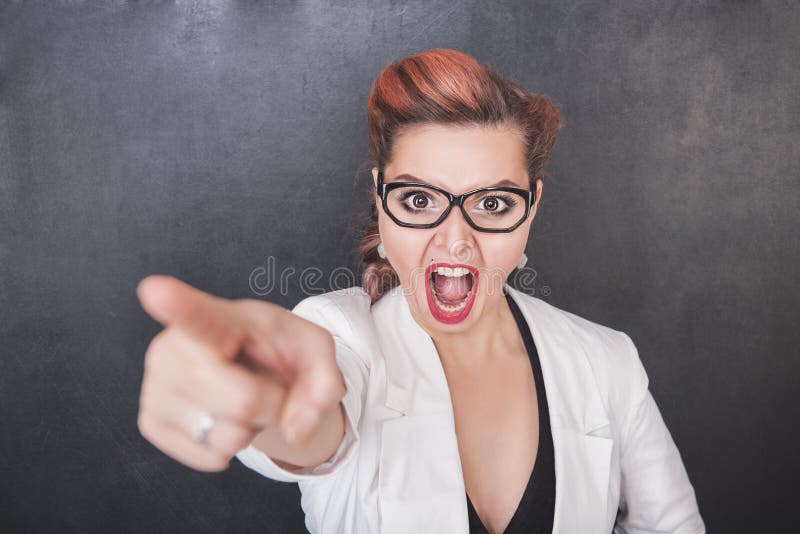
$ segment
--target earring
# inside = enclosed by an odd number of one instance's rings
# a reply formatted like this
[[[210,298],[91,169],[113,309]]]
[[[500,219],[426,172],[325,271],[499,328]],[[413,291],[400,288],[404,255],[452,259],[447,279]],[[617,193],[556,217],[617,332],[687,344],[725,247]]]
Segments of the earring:
[[[380,258],[385,259],[387,257],[384,245],[381,241],[377,247],[377,251]]]
[[[517,265],[517,269],[522,269],[526,264],[528,259],[526,254],[524,252],[518,264]]]

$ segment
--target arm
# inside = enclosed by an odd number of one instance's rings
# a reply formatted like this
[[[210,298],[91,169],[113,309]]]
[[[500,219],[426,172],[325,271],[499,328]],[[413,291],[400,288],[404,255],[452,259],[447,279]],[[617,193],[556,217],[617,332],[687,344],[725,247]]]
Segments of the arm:
[[[632,405],[623,425],[621,443],[621,486],[620,513],[614,534],[676,533],[697,534],[705,533],[705,526],[699,512],[695,494],[678,450],[655,402],[648,388],[648,379],[633,342],[625,335],[636,369],[634,405]]]

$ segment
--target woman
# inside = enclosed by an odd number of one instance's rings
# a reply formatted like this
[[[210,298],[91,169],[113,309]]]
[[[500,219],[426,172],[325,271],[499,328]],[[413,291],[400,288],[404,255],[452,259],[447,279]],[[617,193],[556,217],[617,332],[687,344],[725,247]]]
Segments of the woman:
[[[138,288],[143,307],[166,326],[147,349],[139,422],[142,434],[167,454],[194,468],[211,471],[225,469],[232,457],[270,479],[299,483],[307,526],[310,532],[494,532],[705,532],[693,491],[679,453],[648,390],[648,380],[631,339],[623,333],[578,317],[508,286],[508,274],[525,263],[524,251],[543,190],[544,166],[552,151],[560,124],[558,113],[547,97],[530,94],[459,51],[438,48],[387,65],[372,87],[368,115],[373,168],[372,218],[363,241],[364,288],[349,288],[303,299],[290,313],[273,304],[252,300],[229,301],[208,295],[167,277],[148,277]]]

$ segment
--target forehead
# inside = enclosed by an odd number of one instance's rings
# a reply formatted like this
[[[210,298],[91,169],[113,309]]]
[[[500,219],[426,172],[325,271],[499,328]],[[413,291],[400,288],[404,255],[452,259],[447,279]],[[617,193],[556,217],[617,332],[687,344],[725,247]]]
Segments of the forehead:
[[[507,126],[458,126],[434,124],[409,126],[397,136],[393,149],[392,160],[386,169],[386,180],[392,182],[394,175],[409,174],[453,192],[458,192],[493,184],[501,180],[510,180],[519,187],[527,189],[528,183],[523,138],[518,130]]]

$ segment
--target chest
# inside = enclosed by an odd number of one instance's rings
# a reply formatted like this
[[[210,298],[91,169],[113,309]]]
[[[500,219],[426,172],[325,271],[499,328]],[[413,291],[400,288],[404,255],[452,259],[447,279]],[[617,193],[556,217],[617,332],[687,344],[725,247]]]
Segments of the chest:
[[[456,431],[466,491],[484,525],[492,532],[503,532],[513,516],[526,488],[535,462],[539,439],[539,422],[536,389],[529,358],[524,354],[500,367],[496,366],[478,373],[465,373],[449,372],[447,376],[454,413]]]

